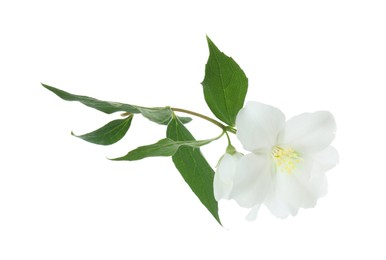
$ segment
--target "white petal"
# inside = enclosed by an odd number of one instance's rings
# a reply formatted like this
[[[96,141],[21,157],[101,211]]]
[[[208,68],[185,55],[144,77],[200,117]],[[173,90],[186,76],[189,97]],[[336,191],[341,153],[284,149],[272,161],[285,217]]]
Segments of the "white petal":
[[[339,160],[339,157],[337,152],[336,149],[331,146],[328,146],[327,148],[320,152],[312,155],[313,164],[312,171],[312,177],[317,176],[321,173],[323,173],[329,170],[338,164]]]
[[[278,191],[276,187],[277,185],[275,182],[272,186],[272,188],[268,194],[266,199],[265,199],[264,203],[271,213],[277,217],[282,219],[286,218],[290,215],[291,211],[289,207],[287,202],[285,201],[285,197],[279,192]]]
[[[219,163],[214,177],[214,181],[213,185],[215,198],[218,202],[221,199],[229,199],[229,196],[232,190],[233,184],[233,179],[236,171],[236,167],[237,163],[242,156],[242,154],[236,152],[233,156],[227,153],[221,158]]]
[[[247,221],[252,221],[256,220],[258,212],[260,208],[261,204],[258,204],[254,206],[247,215],[246,218]]]
[[[308,176],[303,176],[300,174],[294,174],[294,176],[288,176],[287,200],[290,205],[295,208],[307,208],[314,207],[318,199],[326,194],[327,190],[327,182],[325,176],[321,175],[317,178],[313,178],[309,179]]]
[[[237,166],[236,173],[234,179],[233,188],[231,196],[239,205],[243,207],[250,208],[257,204],[262,203],[265,198],[266,194],[270,187],[272,175],[271,176],[272,167],[272,163],[268,157],[268,155],[257,155],[252,153],[242,157],[239,161]]]
[[[287,218],[290,214],[295,216],[300,208],[307,208],[314,207],[316,204],[318,199],[326,194],[327,190],[327,181],[324,174],[320,174],[316,177],[310,178],[311,164],[309,163],[303,163],[293,173],[277,172],[274,176],[274,183],[264,203],[271,212],[271,213],[280,218]]]
[[[328,184],[327,179],[325,174],[320,174],[319,176],[315,177],[310,180],[310,189],[312,189],[314,195],[317,199],[323,197],[327,194],[328,188]],[[315,204],[316,206],[316,201]]]
[[[278,134],[284,126],[285,120],[284,114],[277,108],[257,102],[248,102],[245,107],[240,110],[236,118],[237,136],[245,150],[256,152],[257,151],[266,151],[271,149],[276,143]]]
[[[283,130],[279,135],[279,145],[283,145],[288,146],[302,154],[310,154],[318,152],[328,147],[335,137],[336,127],[335,119],[331,113],[323,111],[312,113],[305,113],[294,117],[288,120]]]

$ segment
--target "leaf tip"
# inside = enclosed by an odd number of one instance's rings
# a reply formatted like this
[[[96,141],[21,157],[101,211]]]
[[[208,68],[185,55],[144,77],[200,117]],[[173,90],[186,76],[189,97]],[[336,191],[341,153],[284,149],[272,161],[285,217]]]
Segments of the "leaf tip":
[[[41,82],[40,83],[41,85],[46,88],[47,88],[51,87],[49,86],[48,85]]]
[[[206,35],[207,42],[209,47],[214,45],[213,41],[212,41],[208,35]]]
[[[134,160],[130,157],[132,157],[130,153],[129,151],[129,153],[123,156],[115,158],[110,158],[106,157],[108,160],[113,161],[132,161]]]
[[[112,158],[106,157],[105,158],[111,161],[122,161],[123,159],[123,157]]]

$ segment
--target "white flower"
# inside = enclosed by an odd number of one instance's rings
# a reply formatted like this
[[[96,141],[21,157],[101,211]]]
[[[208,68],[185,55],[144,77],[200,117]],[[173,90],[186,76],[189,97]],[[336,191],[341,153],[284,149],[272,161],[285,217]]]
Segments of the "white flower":
[[[214,195],[216,200],[225,199],[230,199],[230,195],[233,187],[233,181],[236,170],[237,163],[242,156],[241,153],[236,152],[233,154],[225,153],[220,160],[217,166],[217,169],[214,178]]]
[[[252,209],[247,219],[251,220],[256,218],[257,212],[261,204],[266,205],[272,214],[280,218],[285,218],[290,215],[296,215],[300,208],[310,208],[316,205],[317,199],[325,195],[327,191],[327,181],[324,173],[338,163],[338,155],[336,151],[330,144],[335,136],[336,126],[334,118],[331,113],[323,111],[312,113],[304,113],[285,122],[285,116],[280,110],[271,106],[255,102],[248,102],[244,108],[238,113],[236,121],[237,135],[245,150],[250,151],[247,155],[231,159],[227,156],[221,161],[216,173],[215,179],[226,179],[226,181],[214,181],[214,189],[217,193],[216,199],[234,199],[240,206]],[[223,190],[227,192],[218,192]]]

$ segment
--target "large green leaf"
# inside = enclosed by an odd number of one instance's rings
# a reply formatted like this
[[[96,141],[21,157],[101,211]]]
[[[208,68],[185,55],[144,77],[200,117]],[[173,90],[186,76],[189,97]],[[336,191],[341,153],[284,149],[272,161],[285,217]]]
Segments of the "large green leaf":
[[[127,104],[115,102],[107,101],[103,101],[90,97],[79,95],[72,94],[48,85],[42,83],[42,86],[49,90],[61,98],[67,101],[78,101],[85,105],[98,110],[105,113],[110,114],[116,112],[140,113],[146,118],[150,120],[159,124],[167,125],[172,117],[172,110],[168,107],[163,107],[149,108],[143,107]],[[183,123],[187,123],[191,121],[191,118],[187,117],[180,118]]]
[[[215,44],[207,37],[208,44],[210,53],[208,61],[206,65],[204,81],[202,82],[206,103],[217,118],[231,126],[234,126],[237,114],[243,106],[248,87],[248,80],[245,74],[238,64],[230,57],[227,56],[217,48]]]
[[[196,195],[217,221],[221,224],[218,212],[218,204],[214,197],[213,188],[214,171],[203,156],[199,148],[195,148],[184,146],[179,148],[177,152],[172,157],[174,164],[184,179]],[[179,119],[174,117],[170,122],[167,128],[167,137],[176,141],[194,141],[195,139],[192,135]]]
[[[122,139],[127,132],[130,127],[133,116],[131,114],[128,118],[114,120],[100,128],[92,132],[82,135],[77,136],[73,132],[72,134],[84,140],[95,144],[104,145],[110,145],[115,143]]]
[[[90,97],[72,94],[56,88],[42,83],[42,86],[51,91],[58,96],[63,99],[67,101],[78,101],[85,105],[98,110],[105,113],[109,114],[117,112],[139,113],[139,111],[136,107],[132,105],[114,102],[107,101],[103,101]]]
[[[131,161],[138,160],[149,157],[162,156],[171,156],[175,154],[180,147],[186,146],[194,148],[198,148],[204,145],[208,144],[218,138],[215,138],[206,140],[192,141],[175,141],[169,138],[164,138],[166,139],[162,139],[156,143],[149,145],[139,147],[131,151],[127,154],[125,156],[113,159],[112,160],[120,161],[123,160],[127,160]]]

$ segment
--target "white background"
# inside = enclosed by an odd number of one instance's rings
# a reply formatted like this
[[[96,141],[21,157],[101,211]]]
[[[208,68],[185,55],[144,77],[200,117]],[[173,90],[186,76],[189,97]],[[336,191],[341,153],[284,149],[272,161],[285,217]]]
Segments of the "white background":
[[[0,1],[0,85],[1,89],[0,200],[0,259],[338,259],[385,259],[386,201],[385,141],[386,27],[386,9],[383,1],[328,0],[322,1],[162,1]],[[220,203],[220,213],[226,229],[218,225],[185,184],[169,158],[154,158],[136,162],[111,162],[105,158],[119,156],[138,146],[154,142],[165,136],[165,127],[156,125],[140,117],[135,117],[128,135],[116,146],[102,147],[87,143],[70,135],[70,131],[81,134],[95,129],[119,115],[106,115],[76,103],[61,100],[40,86],[43,82],[74,93],[87,95],[102,99],[148,106],[170,106],[182,107],[211,115],[203,100],[201,83],[208,54],[205,37],[206,33],[226,53],[239,63],[250,79],[247,100],[254,100],[280,107],[289,117],[304,112],[329,109],[336,117],[338,132],[334,145],[340,153],[340,164],[328,173],[330,193],[319,201],[315,209],[301,210],[297,216],[282,220],[275,218],[263,207],[256,221],[251,223],[244,220],[245,212],[234,203]],[[189,126],[197,138],[213,137],[219,133],[217,128],[196,118]],[[222,140],[202,150],[213,167],[225,149],[226,141]],[[241,148],[237,140],[233,139],[235,145]]]

